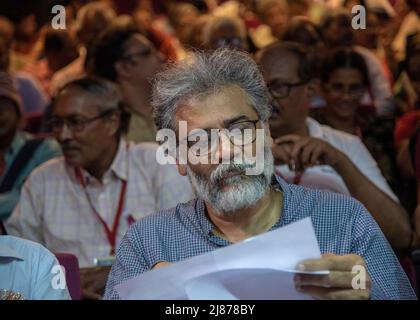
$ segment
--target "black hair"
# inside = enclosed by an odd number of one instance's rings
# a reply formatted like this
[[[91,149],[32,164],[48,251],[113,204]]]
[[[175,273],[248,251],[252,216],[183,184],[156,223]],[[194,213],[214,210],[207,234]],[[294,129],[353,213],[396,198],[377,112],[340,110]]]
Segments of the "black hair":
[[[115,63],[123,58],[124,54],[124,46],[127,40],[132,36],[141,32],[131,23],[129,24],[114,24],[105,30],[93,44],[92,57],[93,72],[94,74],[112,81],[116,81],[117,77],[117,73],[115,69]]]
[[[301,81],[309,81],[316,76],[315,64],[316,66],[316,57],[312,51],[306,46],[300,43],[283,41],[281,42],[277,42],[263,49],[257,54],[257,59],[259,63],[261,61],[262,57],[273,54],[279,51],[287,51],[295,55],[298,59],[298,75]]]
[[[330,51],[325,57],[322,64],[321,78],[324,83],[328,81],[332,72],[337,69],[341,68],[350,69],[355,69],[359,71],[362,77],[364,85],[370,86],[367,66],[365,61],[363,57],[359,53],[354,50],[350,48],[344,47],[346,48],[340,48]]]

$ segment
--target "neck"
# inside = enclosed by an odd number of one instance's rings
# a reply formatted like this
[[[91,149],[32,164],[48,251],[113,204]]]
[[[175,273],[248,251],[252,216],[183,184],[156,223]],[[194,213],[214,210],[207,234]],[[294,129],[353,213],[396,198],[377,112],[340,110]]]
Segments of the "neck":
[[[113,161],[118,151],[118,142],[114,139],[110,146],[107,147],[107,153],[101,156],[100,160],[96,162],[95,163],[94,165],[90,167],[86,167],[85,170],[94,177],[101,181],[103,176],[107,170],[111,167]]]
[[[125,100],[128,104],[131,110],[145,118],[151,118],[152,108],[150,103],[151,99],[152,91],[150,84],[139,86],[134,86],[129,82],[122,81],[124,82],[120,82],[120,87],[123,94]]]
[[[281,208],[282,194],[273,190],[270,188],[262,199],[253,206],[239,210],[228,216],[224,216],[217,213],[207,202],[206,205],[208,216],[215,226],[215,230],[220,236],[233,243],[241,241],[245,239],[262,233],[269,230],[278,220],[281,214]]]
[[[326,117],[327,122],[333,127],[338,130],[340,130],[351,134],[355,134],[356,132],[356,124],[355,117],[342,117],[334,116],[336,115],[330,113],[326,113],[325,117]]]

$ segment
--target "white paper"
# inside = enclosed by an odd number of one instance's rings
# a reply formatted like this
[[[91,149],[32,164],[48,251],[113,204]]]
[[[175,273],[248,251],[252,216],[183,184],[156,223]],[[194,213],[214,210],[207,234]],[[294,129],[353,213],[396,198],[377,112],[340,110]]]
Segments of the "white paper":
[[[296,291],[293,282],[293,273],[306,273],[296,270],[297,264],[303,260],[320,258],[321,255],[310,217],[294,223],[232,245],[161,268],[155,269],[128,280],[114,287],[122,299],[162,300],[193,299],[203,299],[207,300],[218,299],[228,300],[239,299],[309,299],[310,297]],[[328,271],[322,271],[317,274],[326,274]]]

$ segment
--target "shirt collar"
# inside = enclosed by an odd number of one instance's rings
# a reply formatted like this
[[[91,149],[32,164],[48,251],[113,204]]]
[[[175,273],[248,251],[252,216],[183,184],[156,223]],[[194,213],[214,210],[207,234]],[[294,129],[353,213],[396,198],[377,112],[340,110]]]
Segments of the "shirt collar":
[[[310,136],[313,137],[318,138],[322,138],[323,136],[323,132],[321,124],[319,123],[315,120],[313,118],[307,117],[306,120],[306,124],[309,131]]]
[[[13,258],[21,260],[24,260],[24,257],[21,255],[15,250],[1,243],[0,244],[0,258]]]
[[[120,179],[126,181],[128,176],[128,150],[130,147],[130,143],[121,138],[119,143],[117,152],[111,165],[109,169],[104,175],[103,181],[106,181],[110,175],[111,172]],[[82,169],[80,171],[84,180],[85,184],[94,179],[87,171]],[[77,175],[75,179],[78,179]]]

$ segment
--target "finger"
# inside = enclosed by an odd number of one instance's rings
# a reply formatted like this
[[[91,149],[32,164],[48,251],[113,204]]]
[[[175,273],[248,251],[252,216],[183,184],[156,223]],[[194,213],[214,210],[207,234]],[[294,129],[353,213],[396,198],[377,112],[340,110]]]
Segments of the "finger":
[[[317,271],[324,270],[347,271],[351,271],[355,265],[360,265],[365,266],[364,260],[360,256],[353,254],[346,255],[329,255],[324,257],[320,259],[311,259],[300,262],[297,268],[302,271]]]
[[[302,150],[310,141],[310,139],[306,138],[301,138],[301,139],[293,144],[291,152],[291,157],[296,160],[298,160],[298,156],[299,154]]]
[[[280,146],[273,146],[272,151],[273,149],[273,156],[276,162],[276,163],[283,164],[289,164],[290,159],[291,159],[288,152],[287,153],[286,149]]]
[[[309,160],[309,165],[312,166],[316,165],[321,163],[320,158],[323,152],[323,150],[322,146],[318,145],[317,147],[313,149],[311,156]]]
[[[349,289],[351,290],[341,289],[335,289],[319,287],[305,286],[297,286],[296,289],[298,291],[305,294],[311,295],[313,298],[321,300],[365,300],[369,299],[370,295],[370,290],[357,290]]]
[[[310,160],[313,153],[316,148],[320,146],[319,145],[316,141],[312,140],[305,145],[300,154],[300,161],[305,167],[305,168],[310,165]]]
[[[302,137],[298,135],[290,134],[289,135],[285,135],[280,137],[281,138],[277,138],[273,141],[277,144],[288,143],[293,143],[298,141],[302,139]]]
[[[351,272],[345,271],[332,271],[327,275],[321,275],[299,274],[295,275],[295,284],[303,286],[317,286],[329,288],[353,288],[352,284],[355,274]],[[370,287],[370,284],[367,277],[367,279],[365,284],[365,288]]]

